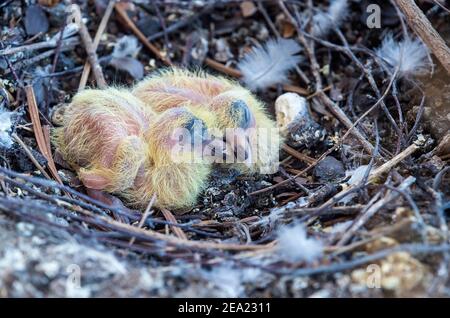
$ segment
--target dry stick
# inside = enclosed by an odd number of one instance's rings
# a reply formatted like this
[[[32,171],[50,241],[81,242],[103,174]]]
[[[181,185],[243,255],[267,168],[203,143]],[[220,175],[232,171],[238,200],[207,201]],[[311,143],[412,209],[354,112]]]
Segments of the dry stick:
[[[98,58],[93,45],[92,39],[85,24],[82,21],[80,9],[78,5],[73,4],[71,7],[71,11],[75,22],[79,27],[79,33],[86,51],[88,58],[90,64],[93,70],[94,76],[96,80],[97,86],[103,89],[107,87],[107,84],[103,74],[102,69],[99,63]]]
[[[352,122],[339,106],[332,101],[323,91],[319,91],[319,97],[322,101],[330,110],[344,125],[348,130],[355,125]],[[352,133],[358,140],[369,154],[372,154],[374,149],[373,145],[357,130],[353,128]]]
[[[116,3],[115,6],[116,11],[120,16],[126,24],[147,48],[161,60],[164,64],[168,65],[172,65],[168,59],[162,55],[158,48],[154,46],[136,26],[134,22],[131,20],[126,11],[125,5],[126,7],[127,3]]]
[[[339,263],[330,263],[332,264],[307,268],[293,269],[274,269],[278,274],[296,276],[307,276],[330,273],[340,272],[364,265],[364,264],[373,263],[378,260],[382,259],[394,253],[401,252],[406,252],[413,255],[419,254],[436,253],[441,253],[450,251],[450,245],[448,244],[433,245],[423,244],[402,244],[392,248],[384,249],[368,255]]]
[[[364,237],[360,240],[356,241],[344,246],[329,246],[325,249],[329,252],[332,252],[334,257],[340,254],[348,252],[355,249],[355,248],[363,246],[370,242],[377,240],[382,237],[389,236],[393,233],[397,233],[400,231],[408,231],[413,223],[412,219],[403,219],[398,222],[387,226],[383,226],[380,228],[377,227],[372,230],[368,232],[363,233]],[[363,207],[367,209],[367,205]]]
[[[49,57],[55,53],[57,49],[52,49],[47,51],[28,59],[24,59],[20,61],[11,66],[15,69],[20,69],[36,63],[44,59]],[[65,43],[60,49],[60,52],[63,52],[74,49],[75,44],[79,44],[77,39],[73,39],[71,38],[69,43]],[[4,72],[4,75],[8,75],[11,71],[14,75],[14,72],[10,69],[9,69]]]
[[[53,48],[57,46],[57,41],[55,40],[51,40],[49,41],[45,41],[27,45],[25,45],[17,47],[8,48],[0,50],[0,56],[2,56],[11,55],[19,52],[26,51],[28,52],[45,48]]]
[[[85,210],[81,210],[80,213],[90,217],[95,221],[109,226],[113,230],[123,230],[137,237],[144,237],[151,240],[162,241],[170,245],[187,248],[206,249],[218,249],[234,251],[257,250],[267,250],[272,248],[272,244],[260,245],[247,245],[227,243],[218,243],[207,241],[198,241],[184,240],[174,236],[170,236],[148,229],[144,230],[115,220],[104,216],[97,215]]]
[[[152,197],[146,209],[143,214],[141,219],[138,225],[138,228],[142,228],[142,227],[145,223],[147,219],[151,213],[152,212],[152,208],[156,200],[156,192]],[[129,245],[133,245],[133,242],[134,244],[136,238],[134,237],[133,236],[130,240]]]
[[[161,208],[161,212],[162,212],[166,220],[172,223],[176,224],[178,223],[176,219],[172,213],[168,210],[164,208]],[[187,236],[184,232],[180,227],[172,226],[170,226],[171,230],[175,233],[175,235],[181,239],[186,240],[188,240]]]
[[[450,75],[450,51],[445,42],[436,30],[435,30],[430,22],[425,15],[413,0],[395,0],[400,9],[406,17],[409,25],[426,44],[431,50]]]
[[[441,3],[440,2],[439,0],[433,0],[433,2],[439,6],[448,13],[450,14],[450,9],[449,9],[446,7]]]
[[[328,86],[319,91],[317,91],[307,96],[306,99],[309,100],[316,96],[321,92],[326,92],[332,89],[334,87],[331,85]]]
[[[160,10],[159,9],[158,5],[156,5],[153,1],[153,7],[156,12],[160,25],[161,25],[164,36],[164,41],[168,51],[167,58],[167,59],[171,64],[172,62],[170,56],[170,52],[173,46],[172,45],[170,42],[168,37],[166,24]]]
[[[399,196],[401,194],[398,191],[392,192],[385,197],[374,204],[359,216],[352,225],[350,229],[346,231],[342,237],[336,245],[340,247],[344,245],[349,241],[356,231],[362,227],[368,220],[384,206]],[[415,181],[414,177],[410,176],[403,181],[399,186],[398,189],[402,191],[408,189]]]
[[[374,181],[389,171],[403,160],[412,154],[421,147],[413,144],[400,153],[389,161],[384,164],[371,172],[367,178],[366,185]],[[326,209],[331,207],[341,199],[363,185],[358,184],[354,184],[341,191],[320,206],[315,213],[309,216],[314,220],[321,213]]]
[[[39,171],[47,178],[51,180],[52,179],[47,173],[40,163],[37,160],[32,153],[28,147],[20,138],[16,133],[14,133],[10,136],[12,136],[18,144],[22,147],[26,154]]]
[[[95,36],[94,39],[93,46],[93,50],[96,51],[100,42],[102,36],[107,26],[110,17],[114,8],[115,2],[117,1],[113,0],[109,1],[109,2],[101,21]],[[78,91],[80,91],[84,89],[86,85],[89,75],[91,68],[91,67],[90,63],[86,62],[84,66],[83,72],[80,81]]]
[[[153,41],[159,39],[159,38],[164,36],[165,32],[167,35],[173,33],[181,28],[182,28],[193,23],[197,18],[207,13],[208,13],[214,8],[215,4],[213,3],[207,3],[204,7],[197,12],[193,12],[190,16],[184,17],[183,17],[167,27],[165,31],[161,31],[153,34],[147,37],[148,41]]]
[[[390,160],[374,170],[370,175],[368,181],[369,182],[373,181],[378,178],[382,175],[388,172],[402,161],[411,155],[420,148],[417,144],[412,144],[400,153]]]
[[[33,129],[38,146],[39,149],[42,154],[47,160],[50,171],[53,177],[58,183],[62,184],[62,181],[59,175],[54,162],[50,147],[45,137],[39,116],[39,112],[35,97],[34,91],[32,86],[26,86],[25,89],[28,106],[30,117],[33,125]]]
[[[282,147],[282,149],[290,155],[298,159],[303,162],[306,162],[307,164],[311,164],[315,162],[316,161],[315,159],[301,153],[296,150],[285,144],[283,144]]]

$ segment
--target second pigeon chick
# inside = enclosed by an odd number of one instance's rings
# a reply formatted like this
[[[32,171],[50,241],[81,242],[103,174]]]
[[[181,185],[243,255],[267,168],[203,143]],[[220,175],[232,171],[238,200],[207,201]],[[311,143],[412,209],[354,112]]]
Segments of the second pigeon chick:
[[[68,164],[74,168],[83,184],[89,189],[99,190],[119,195],[133,206],[141,208],[146,206],[153,195],[156,194],[156,206],[176,209],[194,206],[199,194],[204,187],[210,173],[210,165],[205,163],[193,163],[191,158],[197,156],[191,147],[191,137],[180,141],[172,137],[177,129],[183,129],[189,136],[199,132],[197,123],[203,123],[185,108],[174,108],[157,115],[127,91],[110,88],[105,90],[85,90],[74,97],[63,118],[63,127],[55,129],[53,137],[57,149]],[[207,146],[210,141],[207,134],[200,128],[201,147]],[[182,145],[188,150],[182,152],[174,152],[175,146]]]

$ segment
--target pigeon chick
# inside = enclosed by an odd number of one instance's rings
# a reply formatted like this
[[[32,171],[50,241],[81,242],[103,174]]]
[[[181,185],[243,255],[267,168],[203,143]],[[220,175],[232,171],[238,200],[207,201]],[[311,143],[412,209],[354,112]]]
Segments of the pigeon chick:
[[[202,152],[204,147],[209,144],[208,135],[202,127],[202,122],[186,109],[174,108],[156,115],[139,100],[127,91],[110,88],[105,90],[86,90],[76,95],[64,115],[62,127],[54,130],[53,137],[54,143],[64,159],[77,173],[80,179],[88,190],[94,190],[97,198],[99,190],[120,196],[133,207],[141,208],[146,206],[154,194],[156,194],[156,207],[175,208],[190,207],[195,204],[198,195],[204,187],[210,171],[210,165],[197,160],[192,143],[194,133],[198,133],[197,140],[201,140],[198,152]],[[175,130],[181,130],[187,137],[180,141],[174,137]],[[176,145],[185,151],[177,151]]]
[[[149,202],[154,192],[157,194],[157,206],[178,209],[188,208],[194,206],[200,193],[206,186],[211,170],[211,165],[203,154],[215,141],[211,139],[206,129],[206,125],[186,108],[179,107],[163,111],[153,123],[145,137],[148,142],[148,159],[143,167],[142,171],[135,180],[134,186],[124,191],[123,196],[134,205],[139,205],[140,202]]]
[[[237,83],[221,77],[213,76],[203,72],[192,72],[174,68],[170,68],[154,74],[137,84],[131,92],[154,111],[158,113],[173,107],[185,106],[206,123],[209,131],[217,138],[224,138],[229,153],[234,154],[231,167],[243,172],[249,173],[259,171],[268,173],[276,171],[278,163],[279,147],[281,139],[275,124],[268,116],[262,103],[248,90]],[[229,156],[225,163],[229,163]]]
[[[147,108],[137,99],[127,91],[110,88],[105,90],[98,90],[92,89],[82,91],[75,96],[65,112],[62,122],[63,126],[54,130],[53,135],[53,141],[58,151],[66,162],[76,171],[83,184],[88,188],[98,190],[104,190],[111,193],[118,193],[132,186],[140,168],[147,158],[147,146],[143,135],[148,131],[151,121],[157,116]]]

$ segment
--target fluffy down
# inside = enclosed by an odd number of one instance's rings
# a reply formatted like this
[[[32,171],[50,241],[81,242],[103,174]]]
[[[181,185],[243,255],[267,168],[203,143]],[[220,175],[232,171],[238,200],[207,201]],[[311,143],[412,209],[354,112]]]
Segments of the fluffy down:
[[[314,36],[319,37],[323,37],[327,36],[334,26],[339,26],[344,20],[348,14],[348,0],[332,0],[326,12],[319,12],[313,16],[313,27],[312,32]]]
[[[181,127],[185,127],[190,121],[198,119],[190,112],[184,108],[174,108],[162,112],[154,121],[146,137],[148,144],[148,155],[150,160],[146,161],[141,174],[136,178],[134,186],[128,190],[124,191],[123,196],[133,205],[142,207],[146,206],[155,192],[157,195],[156,207],[164,207],[178,210],[194,206],[199,195],[206,186],[211,170],[211,164],[193,161],[195,154],[188,152],[186,160],[180,160],[174,161],[172,150],[168,141],[171,137],[173,131]]]
[[[157,113],[174,107],[185,106],[194,114],[206,123],[208,130],[214,137],[219,138],[225,135],[227,129],[239,128],[238,124],[230,110],[230,105],[237,100],[243,100],[253,116],[256,135],[251,136],[253,140],[263,140],[258,145],[257,149],[253,149],[253,161],[250,166],[239,163],[231,164],[231,167],[246,172],[255,172],[264,168],[273,168],[278,162],[279,147],[281,139],[274,121],[270,119],[263,104],[249,91],[237,83],[224,78],[210,75],[203,72],[192,72],[172,68],[154,74],[139,83],[133,90],[133,94],[140,99],[149,107]],[[262,139],[266,133],[271,135],[269,140]]]
[[[277,83],[288,83],[287,72],[292,69],[303,59],[297,54],[301,51],[301,47],[293,40],[287,39],[269,39],[264,45],[254,47],[251,52],[246,54],[243,59],[239,62],[238,67],[243,75],[243,80],[246,86],[252,90],[262,89]]]
[[[381,47],[376,50],[376,55],[387,63],[393,73],[398,66],[399,70],[399,77],[408,77],[414,75],[419,75],[424,74],[429,71],[430,63],[428,60],[428,48],[418,39],[412,39],[408,37],[399,42],[395,41],[392,34],[388,34],[383,40]]]
[[[65,161],[76,170],[80,179],[86,187],[98,190],[104,190],[108,192],[117,193],[131,187],[141,166],[148,157],[144,135],[149,128],[153,115],[143,107],[142,103],[126,91],[111,88],[106,90],[86,90],[76,95],[64,114],[63,127],[54,130],[53,139],[57,149],[62,155]]]

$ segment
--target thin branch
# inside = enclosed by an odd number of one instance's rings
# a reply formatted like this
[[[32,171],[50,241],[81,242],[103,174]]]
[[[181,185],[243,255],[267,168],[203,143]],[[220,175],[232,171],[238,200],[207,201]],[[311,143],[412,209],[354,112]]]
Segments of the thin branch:
[[[107,84],[103,74],[103,72],[98,59],[95,48],[90,35],[86,26],[82,20],[80,9],[78,5],[72,4],[71,7],[71,11],[75,22],[79,27],[79,33],[86,51],[88,57],[89,63],[90,63],[96,80],[97,86],[103,89],[107,87]]]
[[[96,51],[100,42],[102,36],[106,28],[114,7],[116,0],[110,0],[104,14],[94,38],[93,46],[93,50]],[[83,72],[80,81],[78,91],[80,91],[84,89],[86,85],[89,75],[91,68],[91,64],[87,62],[86,62],[84,66]]]

